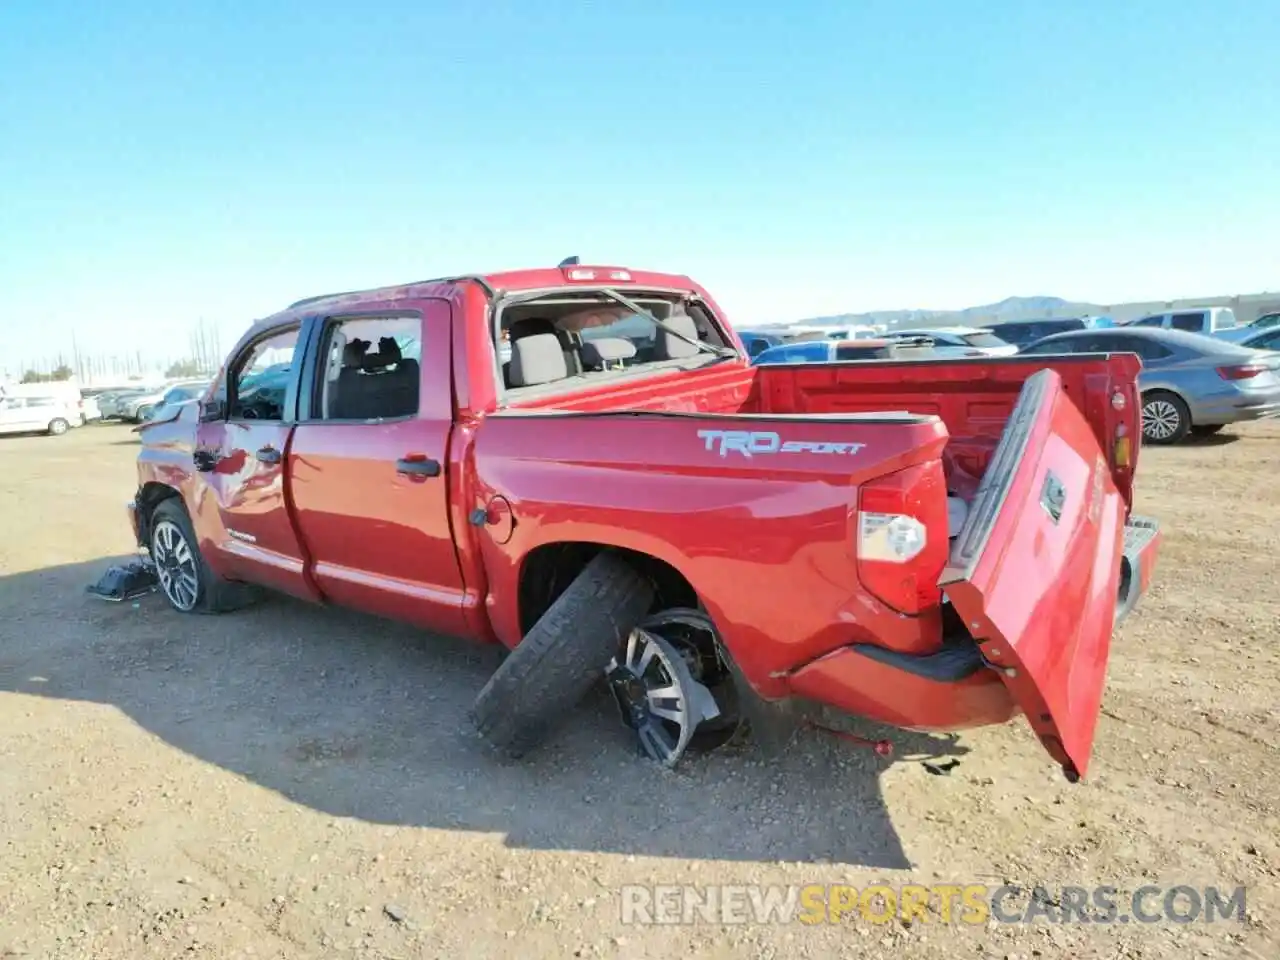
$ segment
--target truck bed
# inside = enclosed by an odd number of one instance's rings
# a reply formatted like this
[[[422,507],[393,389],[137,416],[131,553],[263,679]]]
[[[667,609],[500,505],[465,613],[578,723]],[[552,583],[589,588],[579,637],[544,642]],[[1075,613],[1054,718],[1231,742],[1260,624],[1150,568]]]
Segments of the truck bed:
[[[632,411],[702,414],[796,416],[875,414],[899,412],[938,417],[946,427],[947,443],[943,457],[950,489],[963,499],[970,500],[982,478],[1024,382],[1038,369],[1053,368],[1062,378],[1065,391],[1089,418],[1102,449],[1113,449],[1118,419],[1112,396],[1115,379],[1131,381],[1139,368],[1137,358],[1125,354],[1043,358],[993,358],[785,365],[721,369],[711,367],[695,377],[683,372],[666,377],[625,381],[576,393],[547,397],[511,409],[512,414],[522,411],[593,413]],[[1132,481],[1138,450],[1135,436],[1128,465],[1116,465],[1112,474],[1127,503],[1132,505]],[[1139,399],[1130,384],[1123,402],[1136,405]]]

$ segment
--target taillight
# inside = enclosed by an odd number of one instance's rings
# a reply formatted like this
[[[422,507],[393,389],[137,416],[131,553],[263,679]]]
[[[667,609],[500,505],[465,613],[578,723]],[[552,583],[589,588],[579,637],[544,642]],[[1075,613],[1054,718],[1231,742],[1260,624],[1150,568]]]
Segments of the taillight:
[[[1269,369],[1266,365],[1256,364],[1247,364],[1217,367],[1217,373],[1225,380],[1240,380],[1249,379],[1262,373]]]
[[[856,549],[858,576],[863,587],[882,602],[901,613],[918,614],[940,603],[939,579],[949,553],[946,484],[941,462],[934,461],[904,469],[864,484],[859,491],[856,531]]]
[[[1130,439],[1126,436],[1118,436],[1115,442],[1114,455],[1115,466],[1123,468],[1127,468],[1131,466],[1131,450]]]

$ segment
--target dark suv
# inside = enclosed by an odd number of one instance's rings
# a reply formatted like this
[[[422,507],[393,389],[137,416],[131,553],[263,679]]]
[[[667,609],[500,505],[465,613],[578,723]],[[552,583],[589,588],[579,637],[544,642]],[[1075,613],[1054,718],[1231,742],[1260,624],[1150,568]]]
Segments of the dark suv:
[[[1040,339],[1051,335],[1087,328],[1084,320],[1077,318],[1061,318],[1018,321],[1010,321],[987,325],[987,329],[1003,340],[1016,346],[1021,349]]]

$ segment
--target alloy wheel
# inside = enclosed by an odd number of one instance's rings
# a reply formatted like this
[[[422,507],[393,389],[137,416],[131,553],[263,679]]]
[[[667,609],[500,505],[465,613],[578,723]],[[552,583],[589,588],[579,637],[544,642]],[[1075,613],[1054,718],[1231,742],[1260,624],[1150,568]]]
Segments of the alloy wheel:
[[[170,520],[163,520],[156,524],[152,537],[151,554],[162,589],[172,605],[179,610],[185,612],[195,608],[199,595],[199,578],[195,555],[183,530]]]
[[[1144,435],[1153,440],[1166,440],[1175,435],[1181,425],[1181,415],[1172,402],[1162,399],[1154,399],[1144,405],[1142,418]]]
[[[625,724],[635,733],[642,753],[667,767],[675,766],[687,749],[710,750],[730,741],[740,726],[735,691],[718,653],[718,639],[708,618],[697,610],[672,609],[655,615],[632,631],[605,673]]]

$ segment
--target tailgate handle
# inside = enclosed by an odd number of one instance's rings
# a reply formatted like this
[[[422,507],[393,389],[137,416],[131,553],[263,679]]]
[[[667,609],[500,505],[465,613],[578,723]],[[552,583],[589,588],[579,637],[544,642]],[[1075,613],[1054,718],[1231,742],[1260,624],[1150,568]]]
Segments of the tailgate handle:
[[[280,464],[282,457],[280,451],[273,447],[269,446],[265,446],[256,451],[256,458],[260,461],[266,464]]]
[[[428,458],[403,458],[396,461],[396,469],[398,473],[411,476],[434,477],[440,475],[440,465],[438,461]]]

